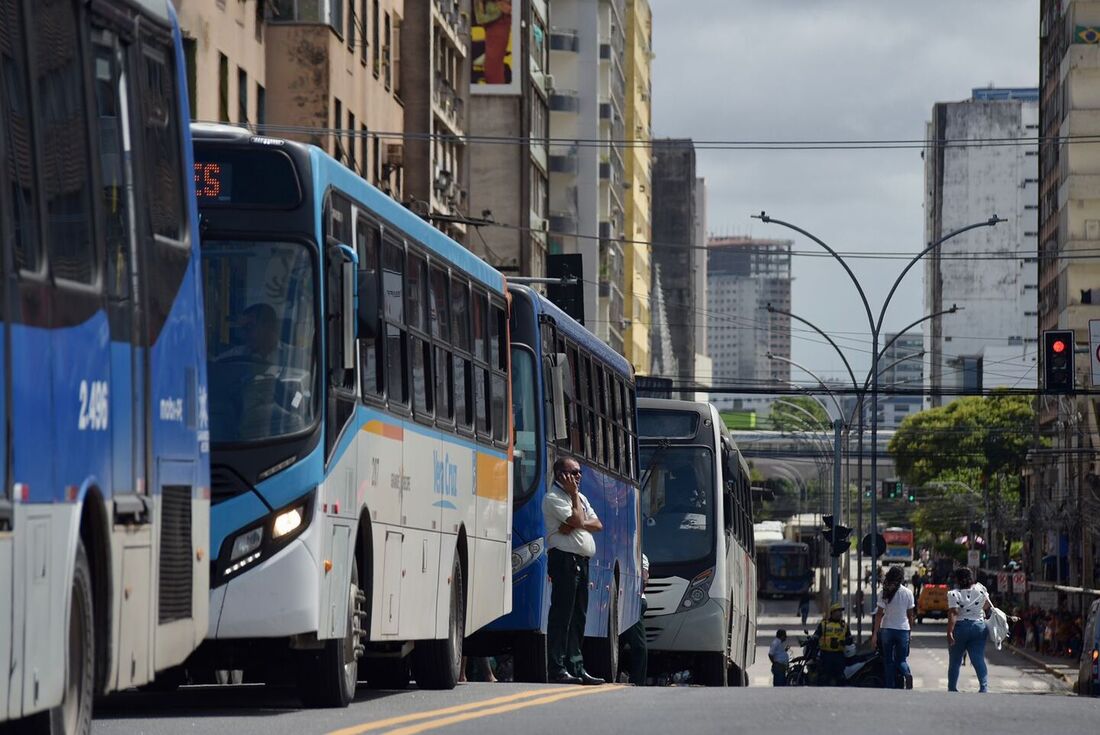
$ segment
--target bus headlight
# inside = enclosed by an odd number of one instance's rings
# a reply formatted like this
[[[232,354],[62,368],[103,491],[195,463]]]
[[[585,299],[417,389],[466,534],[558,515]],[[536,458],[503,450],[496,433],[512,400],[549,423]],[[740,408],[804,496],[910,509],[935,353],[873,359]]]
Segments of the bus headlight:
[[[709,599],[709,587],[712,581],[715,569],[711,568],[701,573],[694,578],[689,585],[680,603],[678,611],[691,610],[699,607],[705,604]]]
[[[234,540],[229,560],[234,561],[253,552],[260,547],[263,539],[263,527],[257,527],[239,535]]]
[[[513,576],[529,566],[541,556],[545,547],[544,539],[541,537],[533,541],[513,549],[511,559]]]
[[[276,516],[273,525],[273,539],[278,539],[298,529],[302,524],[304,516],[304,506],[303,506],[286,511]]]

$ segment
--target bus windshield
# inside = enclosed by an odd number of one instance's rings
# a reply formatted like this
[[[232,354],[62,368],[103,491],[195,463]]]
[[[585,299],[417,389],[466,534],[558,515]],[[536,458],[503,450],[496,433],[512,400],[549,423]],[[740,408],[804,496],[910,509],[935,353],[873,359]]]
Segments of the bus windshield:
[[[643,531],[643,547],[651,564],[683,563],[700,559],[711,553],[715,532],[714,455],[708,448],[695,446],[668,446],[646,445],[640,448],[640,466],[649,468],[648,481],[642,491],[641,505],[645,524]]]
[[[535,371],[533,354],[528,348],[513,346],[511,352],[512,378],[512,396],[515,436],[514,481],[514,496],[516,504],[533,494],[539,481],[539,449],[542,445],[540,424],[537,419],[535,397]]]
[[[317,411],[316,375],[317,371],[315,283],[311,252],[305,245],[287,242],[207,240],[202,243],[202,256],[208,352],[208,380],[211,394],[208,404],[211,441],[215,443],[251,442],[299,433],[313,425]]]
[[[778,579],[797,579],[806,575],[807,571],[806,564],[807,560],[805,550],[793,547],[789,548],[778,547],[769,549],[768,554],[768,575]]]

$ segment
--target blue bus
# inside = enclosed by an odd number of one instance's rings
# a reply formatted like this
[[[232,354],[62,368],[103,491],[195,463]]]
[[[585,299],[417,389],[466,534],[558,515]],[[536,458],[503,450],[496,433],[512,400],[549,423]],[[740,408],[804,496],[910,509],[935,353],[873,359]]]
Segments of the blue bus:
[[[590,565],[590,593],[584,651],[586,668],[597,676],[616,681],[618,670],[618,636],[639,620],[641,581],[641,550],[635,393],[632,366],[563,311],[527,287],[510,285],[511,305],[512,399],[515,426],[513,535],[511,563],[513,593],[512,612],[491,625],[470,649],[485,653],[512,650],[517,681],[547,681],[546,629],[550,598],[542,504],[553,462],[560,457],[572,457],[584,467],[583,491],[604,524],[604,531],[596,536],[597,553]]]
[[[259,136],[237,127],[194,125],[195,181],[203,228],[202,263],[206,300],[212,480],[211,630],[189,669],[242,670],[245,680],[294,683],[308,706],[347,706],[361,677],[377,688],[403,687],[414,677],[420,688],[453,688],[460,674],[464,637],[510,610],[512,431],[509,398],[508,315],[504,276],[315,146]]]
[[[208,615],[209,488],[203,319],[184,63],[177,19],[168,0],[4,0],[0,5],[0,276],[0,445],[4,449],[0,509],[0,722],[15,721],[20,732],[88,733],[94,695],[149,683],[157,672],[182,662],[206,636]]]

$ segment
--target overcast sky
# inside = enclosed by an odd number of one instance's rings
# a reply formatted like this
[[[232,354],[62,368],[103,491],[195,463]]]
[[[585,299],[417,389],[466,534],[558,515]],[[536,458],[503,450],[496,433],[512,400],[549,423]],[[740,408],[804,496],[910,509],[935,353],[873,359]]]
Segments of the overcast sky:
[[[922,139],[934,102],[967,99],[974,87],[1038,85],[1038,0],[650,0],[654,14],[653,129],[657,137],[690,137],[696,140],[797,140]],[[748,218],[764,209],[772,216],[801,225],[839,250],[917,252],[923,244],[923,165],[919,151],[702,151],[697,153],[698,171],[708,183],[708,231],[782,238],[795,233]],[[855,292],[838,264],[817,258],[794,258],[793,310],[833,333],[854,333],[847,343],[849,360],[865,373],[869,364],[866,318]],[[905,261],[850,261],[876,310]],[[922,315],[921,269],[912,270],[887,315],[886,329],[899,329]],[[831,349],[793,333],[793,358],[824,377],[840,377],[843,367]],[[813,243],[795,235],[795,250],[817,249]]]

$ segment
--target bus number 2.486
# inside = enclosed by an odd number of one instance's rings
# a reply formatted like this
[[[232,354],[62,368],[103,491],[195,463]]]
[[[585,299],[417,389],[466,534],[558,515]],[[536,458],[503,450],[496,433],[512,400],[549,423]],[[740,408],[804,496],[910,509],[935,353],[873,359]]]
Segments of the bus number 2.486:
[[[80,409],[78,419],[78,429],[82,431],[90,430],[95,431],[102,431],[108,429],[109,405],[108,384],[104,381],[90,381],[82,380],[79,387],[79,393]]]

